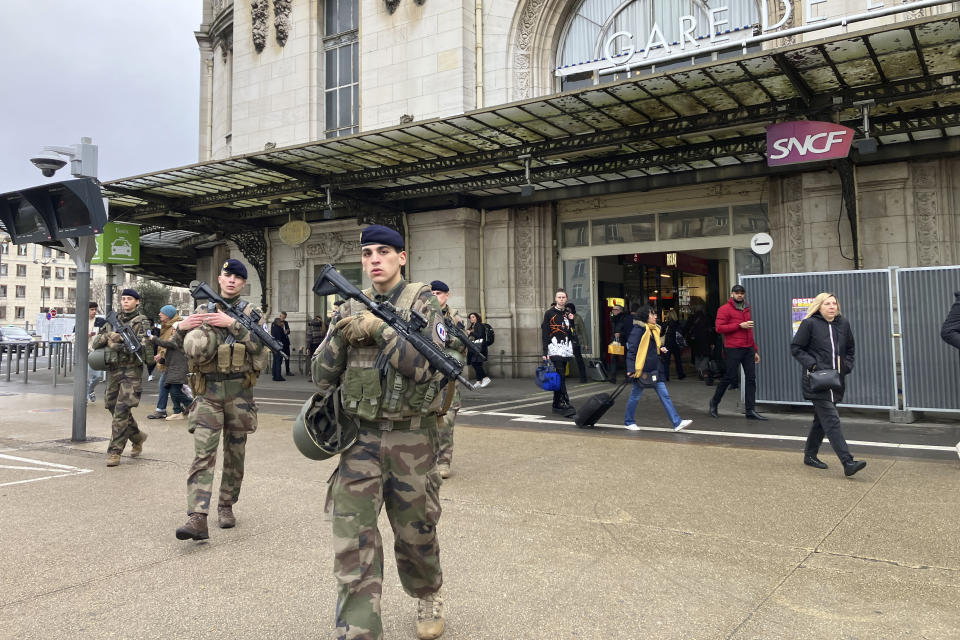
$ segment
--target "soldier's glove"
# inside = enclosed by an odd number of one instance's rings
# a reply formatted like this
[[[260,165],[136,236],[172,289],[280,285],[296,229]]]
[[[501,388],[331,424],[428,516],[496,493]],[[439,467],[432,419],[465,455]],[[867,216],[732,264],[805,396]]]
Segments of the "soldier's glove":
[[[341,320],[336,324],[336,329],[340,331],[346,341],[353,346],[372,346],[377,344],[377,338],[384,324],[383,321],[376,317],[370,312],[365,312],[358,316],[349,316]]]
[[[114,343],[118,343],[123,342],[123,338],[120,333],[116,332],[111,332],[108,336],[108,341]]]

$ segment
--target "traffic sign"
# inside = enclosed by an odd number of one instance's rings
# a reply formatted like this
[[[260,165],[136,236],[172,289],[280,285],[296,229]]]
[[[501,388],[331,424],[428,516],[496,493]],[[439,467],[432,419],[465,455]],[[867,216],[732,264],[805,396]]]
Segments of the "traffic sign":
[[[773,238],[767,233],[760,232],[751,237],[751,249],[755,254],[762,255],[769,253],[772,249],[773,245]]]
[[[57,314],[55,307],[50,310],[50,316],[51,318],[55,318]]]

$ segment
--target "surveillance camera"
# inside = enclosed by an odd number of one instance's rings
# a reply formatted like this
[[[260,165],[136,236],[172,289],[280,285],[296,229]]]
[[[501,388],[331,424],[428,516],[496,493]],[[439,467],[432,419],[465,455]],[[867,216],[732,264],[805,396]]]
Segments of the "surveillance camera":
[[[52,177],[56,171],[68,164],[64,159],[53,153],[42,152],[29,160],[39,169],[45,177]]]

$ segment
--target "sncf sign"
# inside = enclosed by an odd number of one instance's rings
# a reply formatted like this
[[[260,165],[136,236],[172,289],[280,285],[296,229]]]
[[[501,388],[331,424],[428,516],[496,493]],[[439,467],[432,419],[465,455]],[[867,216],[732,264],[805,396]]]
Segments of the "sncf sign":
[[[852,129],[834,123],[814,121],[794,121],[768,126],[766,134],[766,150],[768,166],[773,166],[812,162],[847,157],[854,134]]]

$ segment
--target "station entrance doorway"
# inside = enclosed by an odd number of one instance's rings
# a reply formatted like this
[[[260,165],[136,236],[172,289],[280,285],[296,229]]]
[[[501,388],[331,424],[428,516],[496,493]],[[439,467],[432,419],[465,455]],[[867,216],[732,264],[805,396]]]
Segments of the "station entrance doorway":
[[[729,275],[729,249],[719,248],[682,252],[625,254],[596,257],[597,281],[595,304],[600,316],[600,345],[607,345],[613,337],[610,320],[613,303],[622,301],[627,312],[635,305],[649,305],[657,311],[659,321],[663,324],[669,311],[674,313],[682,326],[695,312],[702,309],[712,318],[721,303],[726,300],[724,295]]]

